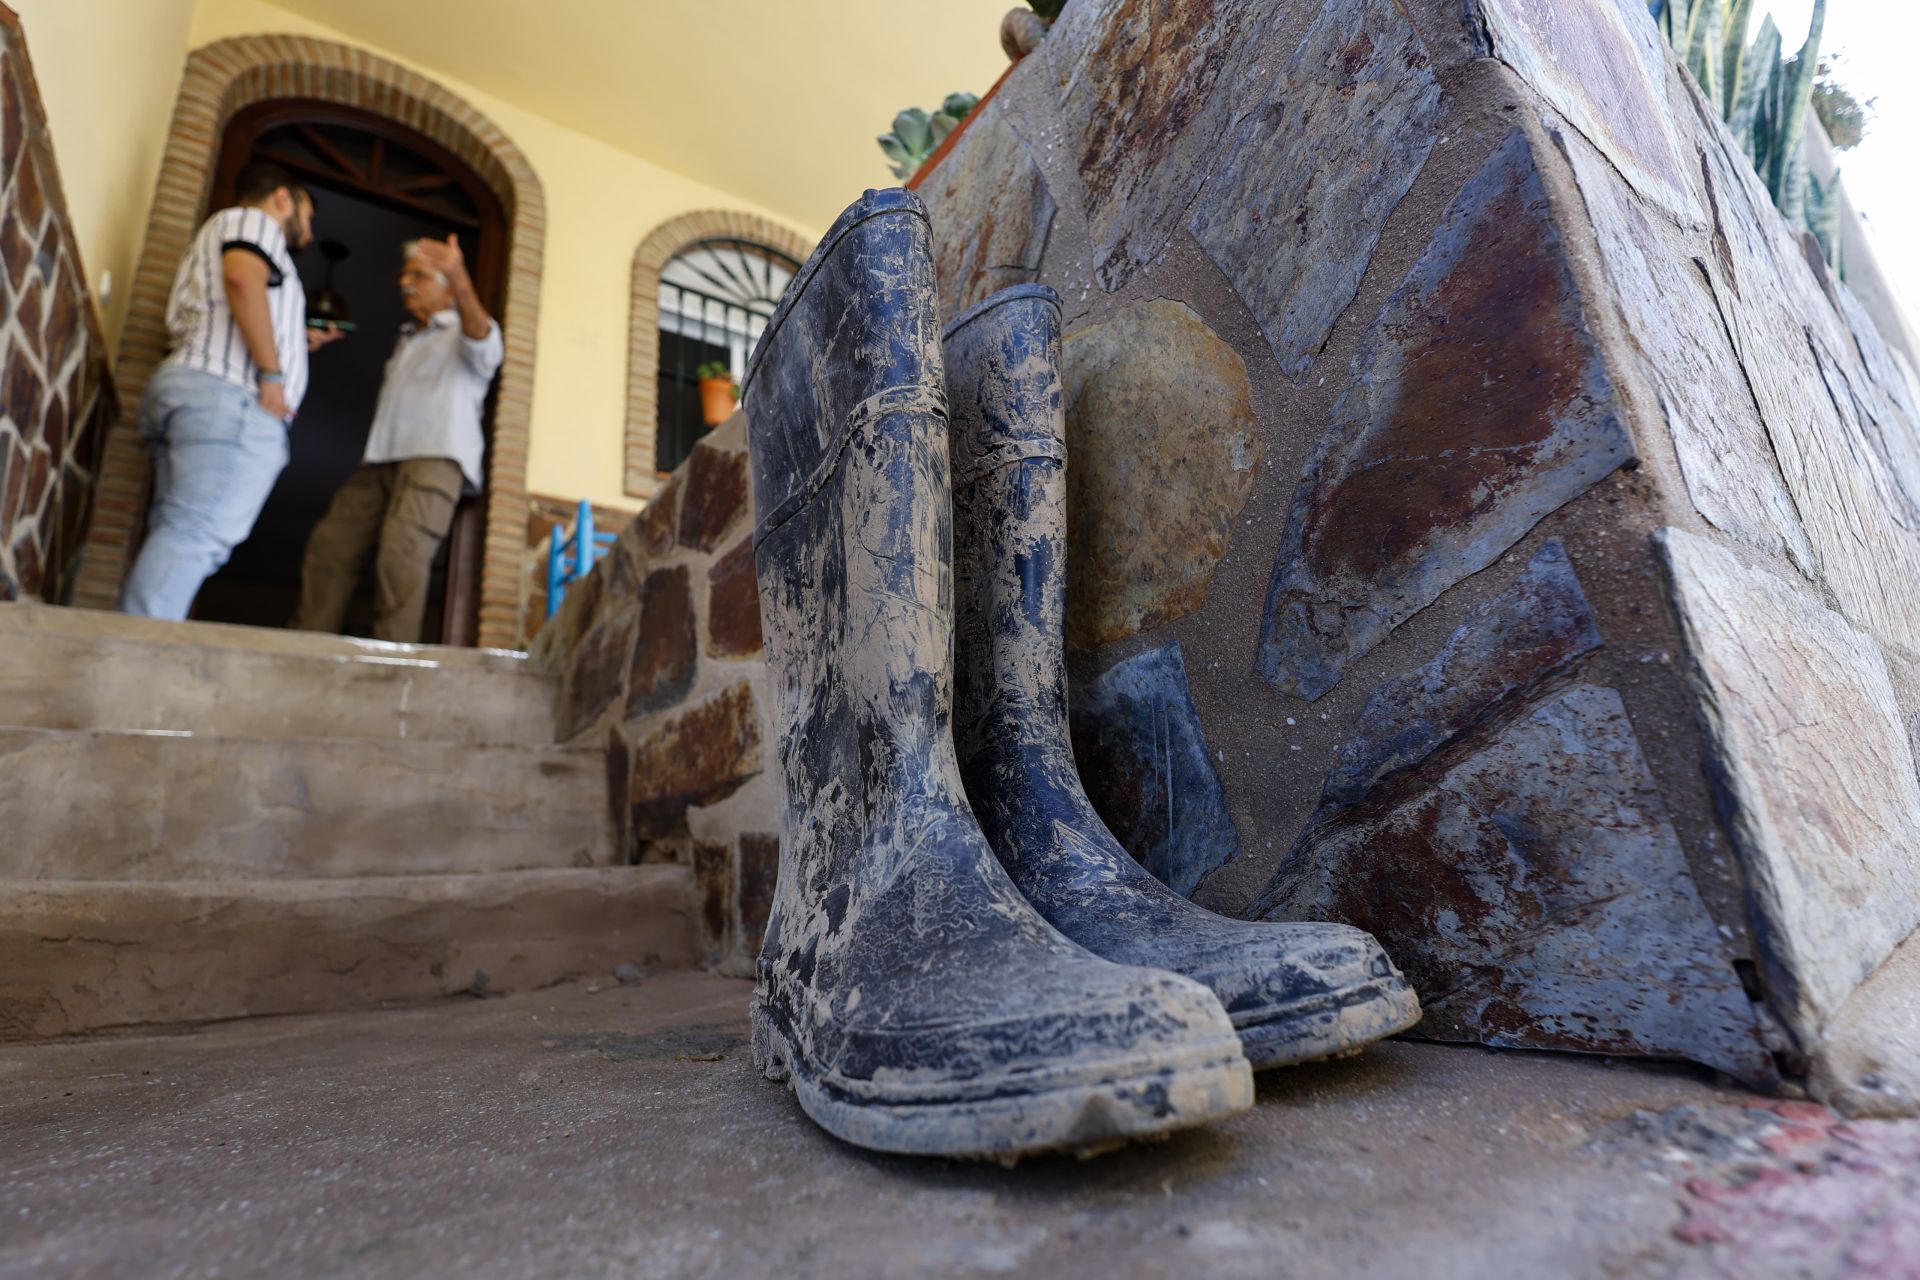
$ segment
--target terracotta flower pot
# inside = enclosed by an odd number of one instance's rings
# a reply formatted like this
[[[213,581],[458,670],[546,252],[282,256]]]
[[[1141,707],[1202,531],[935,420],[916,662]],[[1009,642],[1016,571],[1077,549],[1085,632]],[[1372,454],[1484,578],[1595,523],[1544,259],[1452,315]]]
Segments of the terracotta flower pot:
[[[736,405],[732,379],[725,377],[702,378],[699,382],[703,419],[707,426],[714,427],[726,421],[732,414]]]

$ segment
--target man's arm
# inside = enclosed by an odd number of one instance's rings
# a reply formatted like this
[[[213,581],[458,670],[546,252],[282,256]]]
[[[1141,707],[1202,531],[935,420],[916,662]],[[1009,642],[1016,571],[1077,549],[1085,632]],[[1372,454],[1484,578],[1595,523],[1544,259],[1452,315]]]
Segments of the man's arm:
[[[271,266],[262,256],[248,249],[228,248],[222,254],[223,284],[232,314],[254,363],[262,374],[277,376],[260,381],[258,392],[261,406],[282,420],[291,416],[285,397],[284,386],[277,378],[281,371],[271,323],[268,295]]]
[[[487,337],[493,321],[480,301],[467,269],[456,235],[450,235],[445,242],[423,240],[414,248],[414,253],[425,265],[439,272],[447,279],[460,319],[462,332],[469,339],[479,341]]]

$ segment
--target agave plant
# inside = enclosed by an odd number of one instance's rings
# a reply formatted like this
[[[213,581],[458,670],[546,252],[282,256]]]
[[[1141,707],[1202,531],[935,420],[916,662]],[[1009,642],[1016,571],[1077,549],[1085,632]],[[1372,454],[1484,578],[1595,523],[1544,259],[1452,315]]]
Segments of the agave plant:
[[[1771,16],[1764,18],[1751,45],[1744,39],[1753,9],[1753,0],[1650,0],[1649,9],[1666,39],[1680,53],[1710,101],[1719,109],[1779,208],[1792,225],[1815,232],[1834,267],[1838,269],[1838,186],[1822,186],[1806,169],[1803,154],[1804,130],[1818,68],[1826,0],[1815,0],[1808,36],[1796,57],[1782,60],[1783,39]]]
[[[877,143],[890,162],[893,175],[902,180],[910,178],[978,103],[978,96],[969,93],[957,92],[948,95],[937,110],[931,113],[916,107],[903,110],[894,117],[892,131],[879,137]]]

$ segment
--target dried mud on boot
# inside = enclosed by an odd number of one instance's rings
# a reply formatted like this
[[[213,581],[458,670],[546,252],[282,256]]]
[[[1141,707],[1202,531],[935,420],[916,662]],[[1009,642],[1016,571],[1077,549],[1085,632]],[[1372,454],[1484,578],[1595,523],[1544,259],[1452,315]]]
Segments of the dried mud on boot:
[[[1416,996],[1372,937],[1339,924],[1246,922],[1217,916],[1171,891],[1127,854],[1097,816],[1081,785],[1070,744],[1064,659],[1066,442],[1060,371],[1060,305],[1046,285],[1022,285],[994,295],[954,321],[944,337],[953,462],[957,605],[955,734],[967,796],[990,843],[1026,900],[1067,937],[1109,960],[1181,973],[1206,985],[1224,1003],[1254,1069],[1334,1058],[1412,1026],[1421,1017]]]
[[[967,805],[952,744],[952,517],[944,378],[925,210],[910,192],[870,192],[843,214],[797,275],[758,345],[743,386],[755,495],[755,555],[783,788],[781,863],[752,1005],[754,1062],[770,1079],[786,1078],[807,1115],[854,1145],[890,1152],[1003,1159],[1046,1150],[1081,1150],[1201,1124],[1251,1106],[1252,1078],[1230,1019],[1210,990],[1181,976],[1100,960],[1047,925],[1009,881]]]

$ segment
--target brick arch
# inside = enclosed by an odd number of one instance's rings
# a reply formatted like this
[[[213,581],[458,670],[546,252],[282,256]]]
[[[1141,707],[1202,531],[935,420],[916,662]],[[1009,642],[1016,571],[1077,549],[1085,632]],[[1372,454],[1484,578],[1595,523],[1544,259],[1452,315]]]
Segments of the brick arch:
[[[488,646],[519,646],[523,634],[519,585],[528,509],[526,470],[545,215],[542,187],[526,157],[492,122],[450,90],[404,67],[349,45],[292,35],[251,35],[220,40],[190,53],[172,120],[114,369],[124,414],[109,436],[99,497],[76,593],[76,604],[113,608],[147,501],[151,466],[135,428],[139,398],[169,342],[163,315],[172,279],[193,235],[212,184],[222,133],[235,112],[271,98],[311,98],[357,107],[400,121],[448,149],[476,172],[496,194],[509,221],[510,242],[501,319],[505,344],[488,465],[488,501],[480,591],[478,643]]]
[[[788,255],[796,262],[804,261],[813,246],[790,229],[760,215],[726,210],[703,210],[678,216],[656,227],[640,244],[633,259],[630,313],[630,351],[624,451],[624,493],[637,497],[650,497],[660,482],[655,466],[658,428],[659,290],[662,268],[678,253],[703,239],[735,238],[759,243]]]

